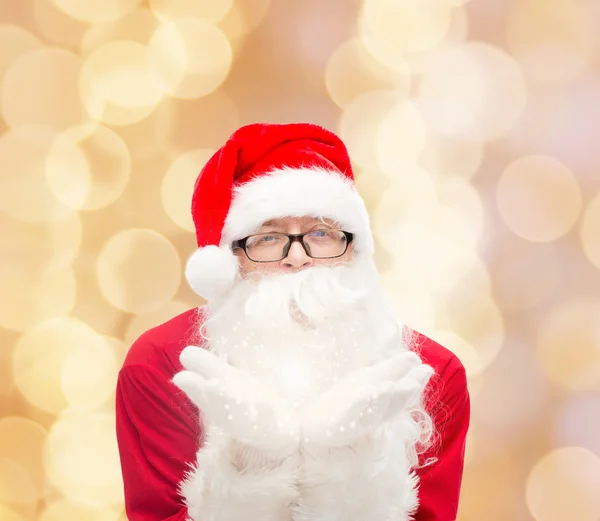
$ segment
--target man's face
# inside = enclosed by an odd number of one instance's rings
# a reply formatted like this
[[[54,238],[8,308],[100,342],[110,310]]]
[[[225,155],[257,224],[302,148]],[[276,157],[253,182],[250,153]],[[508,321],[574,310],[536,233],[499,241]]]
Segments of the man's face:
[[[241,277],[259,272],[294,272],[313,266],[332,265],[349,262],[352,258],[352,244],[341,257],[318,259],[308,256],[299,241],[295,241],[291,245],[287,256],[281,260],[270,262],[255,262],[250,260],[242,248],[236,248],[234,252],[239,259]],[[266,221],[255,234],[272,233],[297,234],[319,230],[338,229],[331,220],[309,217],[287,217]]]

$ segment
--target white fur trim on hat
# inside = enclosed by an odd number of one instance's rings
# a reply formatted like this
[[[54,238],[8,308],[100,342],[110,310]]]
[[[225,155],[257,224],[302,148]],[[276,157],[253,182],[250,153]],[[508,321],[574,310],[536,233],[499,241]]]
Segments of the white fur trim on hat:
[[[368,214],[364,202],[351,181],[340,173],[319,168],[282,168],[261,176],[235,188],[232,203],[224,227],[221,244],[224,246],[253,233],[266,221],[276,218],[312,216],[332,219],[338,223],[344,230],[355,234],[354,251],[361,255],[371,255],[374,249]]]
[[[228,247],[219,247],[210,245],[199,249],[190,257],[186,265],[185,276],[191,288],[199,295],[203,297],[207,300],[212,300],[220,296],[233,286],[239,272],[239,264],[238,259]]]

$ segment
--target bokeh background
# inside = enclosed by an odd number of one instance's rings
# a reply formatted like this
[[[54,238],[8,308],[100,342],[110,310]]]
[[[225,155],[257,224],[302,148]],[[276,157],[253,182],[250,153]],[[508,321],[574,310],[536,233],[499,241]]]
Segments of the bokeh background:
[[[124,521],[122,486],[114,430],[113,398],[116,375],[129,345],[146,329],[200,303],[185,283],[181,268],[196,246],[188,206],[195,177],[212,152],[240,125],[255,122],[315,121],[341,134],[351,151],[359,187],[371,212],[381,276],[402,321],[443,343],[460,357],[468,371],[473,411],[459,521],[598,521],[600,515],[600,3],[592,0],[221,0],[0,0],[0,520],[5,521]]]

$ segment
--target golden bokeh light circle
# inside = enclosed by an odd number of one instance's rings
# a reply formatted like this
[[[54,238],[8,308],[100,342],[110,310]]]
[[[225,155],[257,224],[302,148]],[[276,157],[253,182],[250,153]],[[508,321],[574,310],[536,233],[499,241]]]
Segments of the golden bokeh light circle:
[[[223,32],[214,24],[200,18],[185,18],[180,20],[163,23],[158,27],[149,43],[149,55],[151,67],[158,81],[170,96],[188,99],[199,98],[216,90],[226,78],[231,67],[233,54],[230,44]]]
[[[61,498],[47,504],[40,514],[38,521],[74,521],[78,520],[101,521],[120,521],[120,512],[112,506],[102,506],[94,507],[80,503],[76,498],[71,499]]]
[[[258,27],[265,17],[268,11],[270,4],[270,0],[255,0],[251,3],[235,0],[232,7],[219,24],[229,39],[241,40]]]
[[[541,521],[562,521],[566,519],[576,519],[580,521],[596,521],[600,516],[600,496],[598,492],[600,488],[600,458],[592,452],[582,447],[564,447],[551,451],[538,461],[529,474],[526,489],[526,499],[528,508],[535,519]]]
[[[81,21],[93,23],[108,23],[119,19],[135,9],[142,0],[87,0],[83,2],[79,0],[52,0],[58,9],[73,18]]]
[[[3,263],[0,266],[0,285],[11,298],[0,301],[0,325],[8,329],[19,331],[26,331],[30,328],[47,320],[68,315],[76,304],[76,279],[74,271],[70,266],[32,270],[28,269],[21,264]]]
[[[96,210],[112,203],[122,194],[128,182],[131,170],[131,160],[128,148],[124,141],[115,131],[101,125],[73,127],[55,138],[47,159],[46,172],[48,184],[55,196],[63,203],[71,208],[85,210]]]
[[[114,415],[97,412],[79,412],[68,410],[60,416],[50,429],[45,450],[45,469],[50,482],[66,497],[76,499],[78,503],[95,507],[108,506],[123,503],[123,488],[117,443],[114,431],[115,420]]]
[[[93,335],[86,344],[79,343],[73,346],[64,359],[61,368],[61,385],[62,391],[72,409],[92,409],[107,403],[113,393],[117,378],[118,367],[113,345],[108,342],[106,338],[99,335]]]
[[[540,325],[536,345],[537,356],[542,370],[551,383],[568,392],[579,392],[595,389],[600,389],[600,335],[599,330],[600,300],[580,298],[565,302],[545,316]]]
[[[377,156],[380,169],[389,176],[399,175],[410,164],[416,162],[425,146],[426,138],[426,127],[422,116],[417,106],[413,102],[406,100],[393,107],[381,121],[377,138]]]
[[[86,57],[79,80],[80,93],[87,110],[97,120],[114,125],[127,125],[141,121],[151,113],[163,97],[162,88],[149,68],[148,48],[138,42],[126,40],[108,42],[95,49]]]
[[[590,262],[600,270],[600,192],[588,203],[584,213],[580,228],[580,238],[584,253]]]
[[[431,128],[428,128],[427,138],[422,152],[419,159],[419,163],[425,168],[433,173],[444,175],[450,174],[468,180],[474,176],[482,164],[484,155],[484,147],[481,142],[472,140],[467,141],[454,139],[434,133]]]
[[[191,309],[193,305],[178,301],[171,301],[164,306],[150,313],[138,314],[132,318],[127,327],[125,334],[125,345],[131,345],[145,332],[152,328],[164,323],[178,315]]]
[[[37,423],[27,418],[14,416],[6,416],[0,419],[0,503],[25,504],[34,503],[43,497],[44,489],[44,477],[42,451],[47,435],[46,431]],[[3,521],[5,517],[0,517]]]
[[[420,52],[431,48],[442,41],[448,31],[451,20],[451,8],[447,2],[436,0],[365,0],[359,19],[359,25],[361,29],[361,36],[369,48],[373,49],[373,54],[379,58],[383,56],[385,61],[393,61],[396,56],[406,53]]]
[[[480,356],[475,347],[469,342],[452,331],[435,331],[429,336],[457,356],[465,368],[467,376],[470,379],[482,373],[482,364]]]
[[[5,73],[0,92],[0,109],[5,120],[12,128],[24,125],[47,125],[57,129],[62,129],[89,121],[90,117],[80,99],[77,85],[82,65],[81,59],[73,53],[57,48],[43,48],[33,50],[18,57]]]
[[[0,209],[12,216],[28,223],[41,224],[66,218],[73,211],[58,200],[51,191],[45,179],[45,172],[46,160],[57,133],[48,127],[35,125],[26,125],[8,131],[0,136],[0,163],[2,167],[2,174],[0,178]]]
[[[339,134],[349,150],[350,156],[360,167],[377,170],[378,166],[378,140],[380,124],[394,107],[406,99],[395,91],[384,90],[368,92],[354,99],[346,107],[340,119],[339,128]]]
[[[115,308],[134,313],[145,313],[155,311],[171,300],[179,287],[181,280],[181,263],[177,250],[166,237],[152,230],[146,229],[126,229],[117,233],[106,242],[97,259],[97,278],[102,294]]]
[[[497,205],[505,223],[513,232],[527,240],[534,242],[542,242],[553,241],[564,235],[575,225],[582,208],[582,194],[576,177],[566,166],[554,158],[547,156],[535,155],[518,158],[505,169],[497,185]]]
[[[51,0],[31,0],[32,4],[32,15],[37,32],[47,41],[65,48],[74,49],[78,47],[82,36],[89,24],[80,20],[76,20],[57,8],[56,4]]]
[[[352,101],[358,97],[371,91],[380,90],[394,90],[405,96],[409,94],[412,80],[408,63],[399,59],[394,64],[393,69],[372,58],[361,39],[355,38],[342,43],[332,54],[327,63],[325,71],[325,82],[328,93],[331,98],[339,107],[344,108]]]
[[[551,243],[533,243],[524,240],[513,234],[509,235],[497,241],[494,247],[492,266],[496,283],[495,294],[502,308],[507,311],[521,311],[533,308],[548,298],[556,288],[560,278],[560,265],[555,244]]]
[[[200,172],[215,151],[211,149],[201,149],[187,152],[175,159],[166,172],[161,185],[161,197],[163,206],[166,212],[173,221],[183,229],[192,232],[196,230],[192,219],[190,207],[190,197],[193,192],[194,186]]]
[[[3,521],[29,521],[19,513],[18,513],[13,509],[7,506],[0,503],[0,518]]]
[[[572,2],[562,2],[524,2],[516,4],[509,17],[506,32],[507,47],[520,63],[529,80],[542,84],[560,84],[575,80],[584,74],[598,44],[597,26],[588,6]]]
[[[189,17],[202,18],[216,23],[223,19],[232,8],[234,3],[234,0],[149,0],[149,4],[152,11],[159,19],[168,20],[174,20]]]
[[[479,370],[483,371],[496,359],[504,344],[506,336],[506,326],[504,318],[500,309],[490,293],[489,289],[480,285],[472,287],[457,284],[448,298],[439,302],[437,308],[436,330],[451,331],[470,345],[477,351],[480,363]]]
[[[457,138],[478,141],[499,138],[516,124],[525,107],[526,101],[526,85],[522,74],[514,59],[499,48],[480,42],[469,42],[461,45],[454,45],[433,54],[427,62],[424,71],[423,79],[419,89],[419,100],[428,124],[441,134]]]
[[[33,34],[23,28],[16,25],[4,24],[0,23],[0,83],[5,73],[16,60],[20,56],[29,52],[43,47],[42,42]]]
[[[31,403],[37,407],[49,413],[56,414],[63,410],[69,402],[63,391],[64,365],[73,349],[80,349],[90,345],[91,353],[103,349],[102,338],[86,324],[76,319],[69,317],[61,317],[46,321],[29,329],[19,338],[13,351],[12,364],[15,383],[22,395]]]
[[[114,41],[133,41],[146,46],[159,23],[159,22],[147,8],[143,7],[139,7],[122,18],[110,23],[98,24],[91,25],[82,36],[80,44],[81,55],[86,56],[96,49],[107,43]]]

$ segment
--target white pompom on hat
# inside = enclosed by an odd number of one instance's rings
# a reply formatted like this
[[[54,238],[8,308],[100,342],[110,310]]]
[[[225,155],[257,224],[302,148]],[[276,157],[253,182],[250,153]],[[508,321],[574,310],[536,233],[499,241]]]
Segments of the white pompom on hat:
[[[233,286],[239,274],[238,260],[231,250],[232,243],[253,233],[266,221],[277,218],[311,216],[332,219],[345,230],[354,234],[354,252],[358,255],[373,255],[373,241],[367,212],[363,201],[356,189],[351,164],[346,147],[336,135],[318,125],[298,123],[281,125],[273,124],[255,124],[239,128],[211,158],[201,172],[195,184],[192,202],[192,215],[196,230],[198,249],[187,262],[186,277],[192,289],[209,301],[221,296]]]

